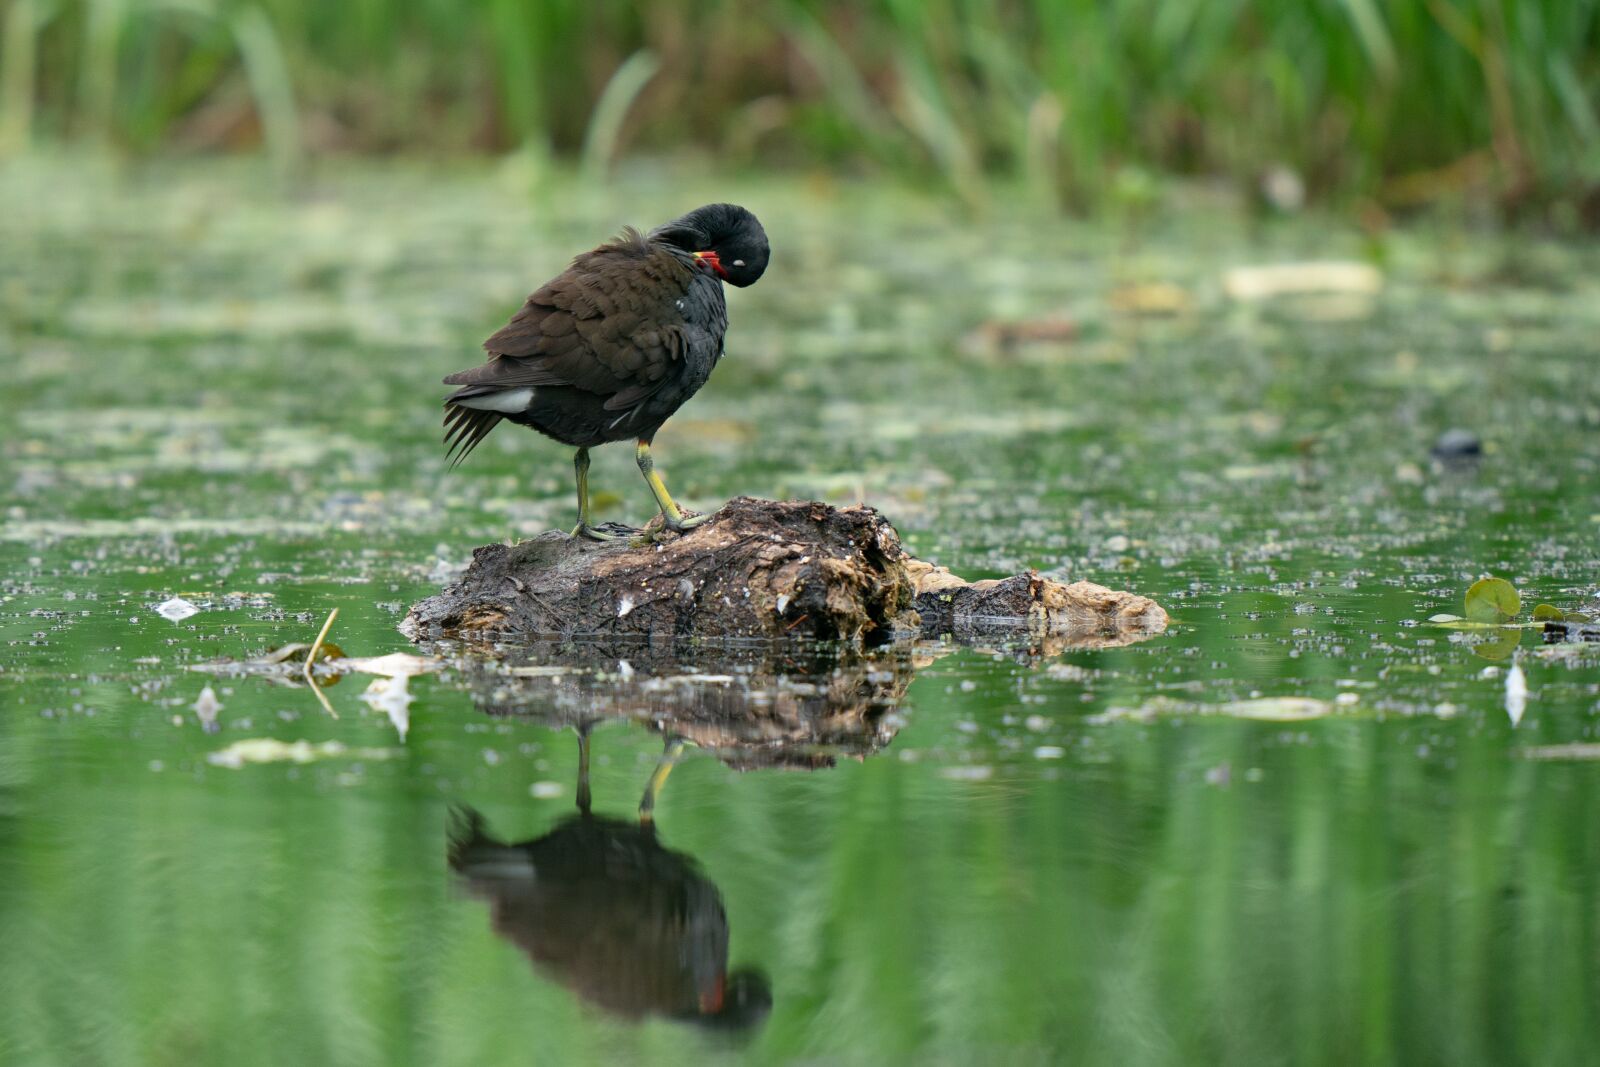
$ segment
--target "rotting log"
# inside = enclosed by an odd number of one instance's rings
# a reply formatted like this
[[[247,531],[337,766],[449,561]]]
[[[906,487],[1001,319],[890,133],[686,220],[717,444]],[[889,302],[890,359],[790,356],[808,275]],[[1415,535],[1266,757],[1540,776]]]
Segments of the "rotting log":
[[[1079,647],[1124,644],[1165,630],[1165,610],[1148,598],[1084,582],[1060,583],[1032,572],[1001,580],[966,582],[947,570],[907,555],[894,528],[871,506],[835,508],[820,502],[776,502],[743,497],[731,501],[704,524],[681,535],[654,531],[655,540],[592,542],[554,531],[515,545],[493,544],[475,549],[471,565],[451,586],[413,606],[400,628],[411,640],[597,636],[738,639],[799,637],[872,643],[913,636],[982,640],[1017,632]]]

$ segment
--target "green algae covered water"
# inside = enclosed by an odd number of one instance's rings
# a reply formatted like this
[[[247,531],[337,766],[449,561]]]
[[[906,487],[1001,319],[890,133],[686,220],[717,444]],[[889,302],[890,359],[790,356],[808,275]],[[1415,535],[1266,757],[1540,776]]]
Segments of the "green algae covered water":
[[[1315,220],[1261,223],[1199,200],[1157,218],[1094,225],[1008,214],[957,224],[943,205],[893,188],[642,173],[604,191],[499,171],[335,170],[288,194],[221,164],[117,175],[69,160],[1,170],[0,259],[0,1061],[7,1064],[990,1063],[1587,1063],[1600,1025],[1600,645],[1439,624],[1479,576],[1511,579],[1525,603],[1583,612],[1600,589],[1600,257],[1593,249],[1428,226],[1374,237]],[[1117,649],[923,647],[880,659],[696,649],[670,662],[615,648],[508,649],[513,668],[407,644],[395,629],[407,606],[453,576],[476,545],[572,524],[569,454],[531,434],[503,428],[453,475],[438,444],[440,385],[535,285],[622,224],[649,225],[713,198],[743,201],[764,219],[776,253],[761,284],[732,295],[728,359],[657,440],[657,459],[680,499],[702,509],[737,493],[878,505],[915,551],[977,579],[1033,568],[1152,595],[1174,617],[1166,635]],[[653,834],[634,815],[673,724],[715,692],[724,714],[794,705],[871,728],[793,751],[767,737],[763,756],[696,735],[657,794]],[[335,607],[329,638],[352,658],[421,652],[440,660],[398,684],[351,672],[314,693],[291,670],[218,668],[312,639]],[[624,448],[595,453],[602,519],[644,521],[648,496]],[[587,731],[594,820],[576,823],[580,725]],[[771,1008],[708,1026],[702,1016],[743,989]],[[1474,434],[1479,455],[1434,455],[1447,430]],[[1306,282],[1262,266],[1343,261]]]

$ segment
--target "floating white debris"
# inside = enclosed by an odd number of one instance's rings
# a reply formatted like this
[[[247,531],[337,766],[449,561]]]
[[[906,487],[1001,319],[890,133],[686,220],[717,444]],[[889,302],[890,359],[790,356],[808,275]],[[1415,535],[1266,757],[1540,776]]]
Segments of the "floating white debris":
[[[634,609],[635,603],[631,595],[624,594],[620,599],[617,609],[617,617],[621,618],[626,616]]]
[[[1033,752],[1035,758],[1041,760],[1050,760],[1061,759],[1065,754],[1065,749],[1059,746],[1046,745],[1036,747]]]
[[[377,677],[359,697],[375,710],[384,712],[397,731],[400,741],[405,742],[409,729],[409,707],[415,698],[408,691],[408,675],[398,675],[391,677]]]
[[[206,761],[215,766],[237,769],[249,764],[280,762],[308,763],[320,759],[344,756],[365,759],[388,759],[400,754],[403,750],[370,748],[351,749],[336,740],[315,745],[302,739],[291,743],[269,738],[253,738],[236,742],[226,748],[209,754]]]
[[[1513,663],[1506,673],[1505,686],[1505,708],[1514,728],[1519,724],[1525,710],[1528,694],[1525,676],[1519,664]]]
[[[173,597],[156,606],[155,611],[163,617],[173,622],[181,621],[199,613],[200,609],[190,602],[180,597]]]
[[[1234,701],[1218,705],[1218,713],[1244,719],[1285,722],[1310,720],[1328,715],[1334,707],[1329,701],[1303,697],[1262,697],[1248,700]]]
[[[202,690],[196,700],[191,707],[205,732],[210,733],[216,732],[219,728],[217,721],[218,713],[224,708],[210,685],[206,685]]]
[[[629,661],[625,659],[619,659],[617,666],[617,674],[621,679],[625,681],[632,678],[636,672]]]
[[[376,657],[346,657],[333,661],[333,666],[342,673],[358,672],[393,678],[402,678],[432,673],[442,668],[443,661],[436,658],[419,656],[411,653],[398,652]]]
[[[1166,697],[1156,697],[1137,707],[1113,706],[1101,713],[1085,718],[1085,722],[1096,726],[1119,721],[1151,722],[1163,716],[1190,714],[1206,716],[1219,715],[1257,721],[1288,722],[1312,720],[1333,714],[1337,708],[1355,707],[1346,700],[1336,702],[1307,697],[1279,696],[1258,696],[1215,704],[1176,701]]]
[[[964,781],[983,781],[992,777],[994,768],[984,765],[976,766],[955,766],[945,768],[939,772],[943,778]]]
[[[550,799],[562,796],[565,787],[559,782],[546,780],[533,783],[529,788],[530,795],[538,799]]]

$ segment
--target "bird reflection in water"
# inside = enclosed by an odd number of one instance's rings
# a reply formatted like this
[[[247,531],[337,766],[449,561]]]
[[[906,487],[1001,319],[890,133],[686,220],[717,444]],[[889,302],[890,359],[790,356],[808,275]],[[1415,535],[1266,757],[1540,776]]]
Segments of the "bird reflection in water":
[[[450,846],[449,862],[472,894],[488,902],[495,932],[525,952],[539,972],[572,989],[586,1002],[630,1021],[656,1015],[719,1030],[752,1031],[769,1013],[773,997],[766,976],[754,969],[728,970],[728,924],[720,893],[691,857],[661,845],[652,818],[655,799],[684,743],[672,738],[641,799],[637,821],[611,819],[590,812],[588,724],[578,727],[580,759],[576,814],[536,840],[511,845],[492,838],[478,812],[459,808]]]

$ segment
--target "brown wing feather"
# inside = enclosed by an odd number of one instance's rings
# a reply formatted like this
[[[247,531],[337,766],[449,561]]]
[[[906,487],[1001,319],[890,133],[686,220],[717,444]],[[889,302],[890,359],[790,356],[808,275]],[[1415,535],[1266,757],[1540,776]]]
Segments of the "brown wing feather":
[[[664,249],[653,247],[634,233],[577,258],[568,270],[533,293],[509,323],[483,344],[492,358],[487,367],[453,376],[450,384],[493,384],[500,389],[534,385],[568,385],[609,398],[643,382],[657,382],[666,376],[667,364],[677,356],[681,346],[663,343],[661,323],[671,323],[676,314],[675,302],[686,294],[693,279],[692,270]],[[468,382],[467,374],[483,374]]]
[[[446,384],[479,387],[459,390],[451,396],[478,394],[523,386],[564,385],[569,383],[555,375],[548,367],[539,362],[513,357],[495,356],[484,364],[450,375],[442,380]]]
[[[466,397],[522,387],[569,386],[606,397],[606,410],[624,411],[651,395],[666,377],[671,362],[682,358],[687,342],[683,329],[673,322],[694,278],[692,269],[630,228],[616,240],[575,258],[568,270],[533,293],[508,323],[483,343],[490,360],[446,377],[444,383],[461,386],[446,399],[445,438],[457,466],[503,418],[500,413],[461,407],[453,402]]]

